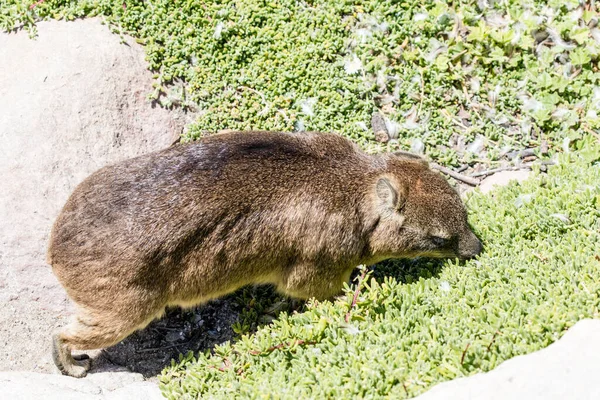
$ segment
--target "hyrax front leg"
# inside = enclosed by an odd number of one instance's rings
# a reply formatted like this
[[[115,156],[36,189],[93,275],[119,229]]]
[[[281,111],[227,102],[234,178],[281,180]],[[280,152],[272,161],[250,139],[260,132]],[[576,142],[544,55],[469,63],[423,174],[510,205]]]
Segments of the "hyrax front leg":
[[[290,268],[282,280],[277,286],[278,290],[289,296],[300,299],[304,299],[315,298],[319,300],[323,300],[330,299],[337,295],[341,294],[344,282],[348,282],[353,269],[345,270],[338,270],[326,268],[320,268],[312,264],[301,264]]]

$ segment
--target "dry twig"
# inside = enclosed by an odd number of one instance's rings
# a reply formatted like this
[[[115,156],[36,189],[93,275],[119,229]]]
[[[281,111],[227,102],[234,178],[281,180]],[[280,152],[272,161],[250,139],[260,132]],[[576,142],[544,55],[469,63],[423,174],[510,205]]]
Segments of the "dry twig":
[[[463,365],[465,356],[467,352],[468,348],[469,348],[471,343],[467,343],[467,344],[461,356],[460,364]]]
[[[491,348],[491,347],[495,341],[495,340],[500,333],[499,331],[496,331],[493,336],[488,346],[487,347],[487,351],[489,352]]]
[[[441,172],[459,181],[463,182],[472,186],[477,186],[481,182],[477,179],[461,174],[450,169],[436,164],[431,164],[432,168]]]
[[[257,355],[266,354],[271,352],[275,350],[282,349],[285,347],[292,347],[296,345],[301,345],[305,344],[309,345],[314,344],[317,342],[315,341],[296,340],[289,343],[283,343],[273,346],[270,347],[264,351],[253,350],[248,352],[252,355]]]
[[[471,174],[470,177],[474,178],[479,177],[483,177],[494,174],[499,172],[508,171],[513,171],[526,169],[531,170],[533,163],[527,163],[516,166],[509,166],[497,168],[476,172]],[[539,164],[543,165],[554,165],[556,162],[549,160],[548,161],[544,161]]]
[[[345,322],[347,323],[349,322],[352,309],[356,306],[357,300],[360,292],[361,286],[368,269],[364,268],[359,278],[357,285],[350,308],[350,310],[346,313],[345,318]]]

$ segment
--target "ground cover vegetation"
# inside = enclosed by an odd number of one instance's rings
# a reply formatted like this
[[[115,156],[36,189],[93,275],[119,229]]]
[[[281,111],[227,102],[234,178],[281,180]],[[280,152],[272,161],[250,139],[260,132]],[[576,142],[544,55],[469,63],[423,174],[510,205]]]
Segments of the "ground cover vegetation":
[[[266,327],[265,311],[286,302],[267,289],[246,289],[232,296],[244,309],[234,327],[239,340],[216,347],[212,353],[183,356],[161,375],[163,393],[171,398],[281,397],[286,398],[412,397],[438,382],[493,368],[507,358],[539,349],[558,339],[567,328],[583,317],[598,317],[600,172],[599,166],[600,93],[598,63],[600,33],[596,3],[573,1],[502,1],[484,0],[408,2],[386,0],[276,1],[224,1],[4,0],[0,5],[0,29],[27,29],[35,36],[37,21],[48,18],[67,19],[101,16],[116,34],[132,36],[144,46],[156,83],[148,98],[166,107],[182,107],[198,115],[182,139],[191,140],[225,129],[304,130],[337,131],[371,152],[410,149],[443,166],[476,178],[498,169],[525,168],[536,170],[536,178],[522,185],[514,184],[489,196],[471,194],[467,201],[473,224],[487,245],[484,255],[466,264],[422,260],[386,263],[360,272],[344,297],[333,302],[309,302],[297,313],[282,312]],[[385,134],[378,137],[375,119]]]

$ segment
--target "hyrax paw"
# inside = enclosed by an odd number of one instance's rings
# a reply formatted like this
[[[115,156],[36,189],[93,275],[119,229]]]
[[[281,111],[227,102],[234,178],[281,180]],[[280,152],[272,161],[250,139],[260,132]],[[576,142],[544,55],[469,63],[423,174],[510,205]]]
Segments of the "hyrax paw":
[[[89,360],[85,360],[88,361],[88,365],[72,365],[67,368],[63,371],[63,374],[71,376],[77,378],[81,378],[86,376],[88,371],[90,367],[89,362]]]
[[[92,360],[88,357],[89,358],[85,358],[77,360],[78,359],[75,360],[76,366],[82,367],[84,368],[86,373],[90,370],[92,364]]]

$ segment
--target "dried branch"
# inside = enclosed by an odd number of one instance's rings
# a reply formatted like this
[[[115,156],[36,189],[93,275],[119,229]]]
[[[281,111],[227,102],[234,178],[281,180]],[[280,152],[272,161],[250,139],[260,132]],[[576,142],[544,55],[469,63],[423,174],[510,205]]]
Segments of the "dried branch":
[[[345,318],[345,322],[348,323],[350,319],[352,309],[356,306],[362,283],[366,275],[368,269],[364,268],[359,278],[356,289],[354,293],[352,303],[351,302],[350,310],[346,313]]]
[[[582,127],[582,129],[588,133],[592,134],[599,142],[600,140],[600,135],[599,133],[595,131],[590,128],[585,124],[583,124]]]
[[[136,351],[140,353],[149,352],[155,352],[173,348],[177,348],[186,344],[187,343],[176,343],[178,344],[174,344],[161,347],[150,348],[146,348],[138,350]]]
[[[45,2],[45,0],[40,0],[30,5],[29,9],[32,10],[39,5]]]
[[[496,331],[493,336],[488,346],[487,347],[487,351],[489,352],[491,348],[491,347],[495,341],[496,337],[501,333],[498,331]]]
[[[461,357],[460,364],[463,365],[465,356],[467,352],[468,348],[469,348],[471,343],[467,343],[467,344],[463,352],[462,353]]]
[[[283,343],[273,346],[270,347],[264,351],[253,350],[248,352],[252,355],[258,355],[267,354],[275,350],[282,349],[286,347],[292,347],[296,345],[301,345],[305,344],[310,345],[317,343],[315,341],[296,340],[289,343]]]
[[[463,182],[472,186],[476,186],[480,184],[479,180],[456,172],[448,168],[432,163],[434,164],[430,164],[432,168],[441,172],[459,181]]]
[[[531,169],[531,165],[522,165],[520,166],[510,166],[491,169],[486,170],[473,173],[469,176],[476,178],[474,177],[486,177],[493,174],[506,171],[514,171],[518,170]]]
[[[483,177],[494,174],[500,172],[507,171],[526,170],[531,170],[533,163],[529,163],[525,164],[521,164],[517,166],[509,166],[497,168],[476,172],[469,175],[474,178],[479,177]],[[549,160],[541,162],[541,165],[554,165],[556,162]]]

